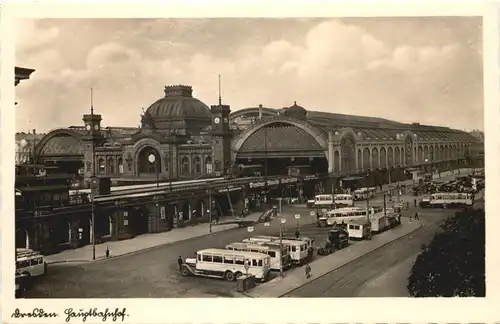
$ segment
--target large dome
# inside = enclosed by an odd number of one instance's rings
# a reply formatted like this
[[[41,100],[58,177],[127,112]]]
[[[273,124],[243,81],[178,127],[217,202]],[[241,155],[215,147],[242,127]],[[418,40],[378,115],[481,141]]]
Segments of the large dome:
[[[160,99],[155,102],[147,109],[147,113],[153,118],[174,120],[179,119],[196,119],[211,120],[211,115],[209,107],[199,100],[192,97],[192,86],[176,85],[174,86],[165,86],[165,97]]]

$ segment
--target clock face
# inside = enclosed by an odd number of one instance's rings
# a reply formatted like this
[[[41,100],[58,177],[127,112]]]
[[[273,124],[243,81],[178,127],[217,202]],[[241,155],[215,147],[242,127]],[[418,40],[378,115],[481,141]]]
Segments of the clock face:
[[[86,126],[86,130],[90,130],[91,128],[91,127],[88,123]]]
[[[220,122],[220,118],[219,117],[215,117],[214,119],[214,123],[217,124],[221,123]]]
[[[99,130],[99,125],[95,125],[94,128],[96,131]]]

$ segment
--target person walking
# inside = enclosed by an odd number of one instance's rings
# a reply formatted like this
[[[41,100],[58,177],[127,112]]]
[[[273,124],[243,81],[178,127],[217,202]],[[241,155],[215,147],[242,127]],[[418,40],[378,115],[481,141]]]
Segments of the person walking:
[[[295,232],[295,236],[298,240],[300,237],[300,232],[298,228],[297,228]]]
[[[310,278],[312,276],[311,273],[311,268],[309,263],[307,263],[305,267],[306,278]]]
[[[418,212],[415,212],[415,217],[414,215],[415,220],[419,220],[419,216]]]
[[[178,269],[180,273],[181,272],[182,266],[184,262],[183,261],[182,257],[180,256],[179,256],[177,261],[178,265]]]

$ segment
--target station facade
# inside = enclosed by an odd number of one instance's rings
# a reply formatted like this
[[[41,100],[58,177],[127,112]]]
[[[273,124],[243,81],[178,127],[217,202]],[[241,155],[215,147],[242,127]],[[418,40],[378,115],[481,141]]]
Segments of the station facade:
[[[276,109],[261,106],[237,110],[231,113],[230,106],[219,103],[210,107],[193,97],[193,90],[189,85],[165,86],[163,97],[157,100],[142,114],[140,127],[103,127],[102,116],[93,112],[84,115],[82,125],[58,129],[48,132],[35,147],[35,163],[57,168],[67,174],[79,175],[82,179],[81,186],[85,186],[94,176],[111,178],[113,182],[126,184],[145,182],[187,180],[223,176],[235,165],[260,165],[264,167],[264,175],[269,177],[282,175],[283,179],[269,182],[269,190],[279,197],[290,186],[301,186],[300,191],[310,198],[316,191],[318,184],[328,189],[338,185],[341,179],[354,176],[362,176],[372,185],[404,180],[406,169],[416,167],[429,171],[448,169],[465,162],[476,139],[465,132],[444,127],[401,123],[379,118],[346,115],[307,110],[296,103],[289,107]],[[176,198],[143,202],[116,201],[113,205],[98,207],[95,234],[99,241],[125,239],[144,233],[165,231],[188,224],[208,221],[207,209],[209,205],[208,193],[205,188]],[[36,220],[24,216],[17,226],[28,237],[36,237],[39,245],[64,248],[72,248],[91,243],[90,205],[82,206],[74,212]],[[242,208],[244,197],[261,193],[262,185],[257,184],[248,185],[234,192],[228,189],[213,193],[219,206],[212,206],[215,214],[224,214],[223,210]],[[290,176],[289,171],[295,167],[301,169],[302,174]],[[26,242],[27,238],[19,238],[16,242]]]

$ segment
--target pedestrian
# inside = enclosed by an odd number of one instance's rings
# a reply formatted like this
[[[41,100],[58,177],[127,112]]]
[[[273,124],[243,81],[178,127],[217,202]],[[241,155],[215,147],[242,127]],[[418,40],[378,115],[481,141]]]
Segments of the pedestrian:
[[[417,207],[417,201],[418,200],[414,199],[414,207]]]
[[[312,276],[311,272],[311,268],[308,262],[305,267],[306,278],[310,278]]]
[[[415,220],[419,220],[419,216],[418,212],[415,212],[415,217],[414,215]]]
[[[300,237],[300,232],[298,228],[297,228],[295,232],[295,236],[298,240]]]
[[[180,273],[181,271],[181,269],[184,262],[181,256],[179,256],[177,261],[178,265],[178,269]]]
[[[109,258],[110,254],[110,251],[108,246],[107,245],[105,252],[106,258]]]

